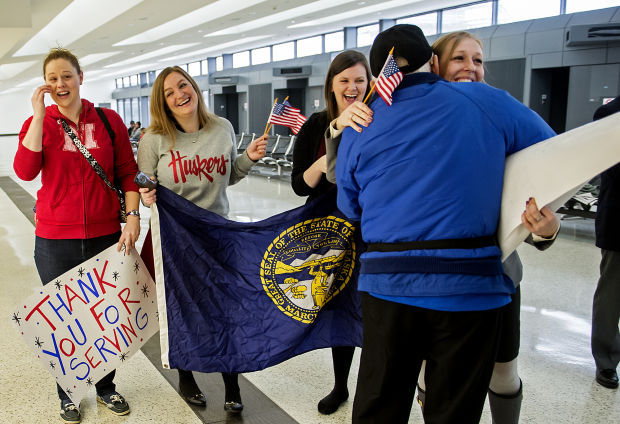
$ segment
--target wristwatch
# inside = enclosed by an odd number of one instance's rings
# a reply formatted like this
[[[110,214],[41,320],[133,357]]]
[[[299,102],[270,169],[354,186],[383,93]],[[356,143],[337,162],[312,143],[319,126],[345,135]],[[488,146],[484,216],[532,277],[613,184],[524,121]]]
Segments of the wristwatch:
[[[126,216],[135,216],[139,218],[140,218],[140,214],[138,210],[134,209],[135,210],[128,211],[126,214]]]

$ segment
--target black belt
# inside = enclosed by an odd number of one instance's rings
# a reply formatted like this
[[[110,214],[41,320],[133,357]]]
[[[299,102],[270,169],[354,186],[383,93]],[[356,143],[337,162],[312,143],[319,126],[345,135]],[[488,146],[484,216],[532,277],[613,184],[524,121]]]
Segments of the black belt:
[[[487,247],[492,246],[499,246],[496,235],[492,235],[472,238],[429,240],[405,242],[385,243],[368,243],[366,252],[371,252],[375,251],[384,252],[432,249],[470,249]]]
[[[360,274],[387,274],[410,273],[453,274],[459,274],[489,276],[500,275],[504,272],[500,256],[477,258],[450,258],[430,256],[384,256],[380,257],[362,257]]]

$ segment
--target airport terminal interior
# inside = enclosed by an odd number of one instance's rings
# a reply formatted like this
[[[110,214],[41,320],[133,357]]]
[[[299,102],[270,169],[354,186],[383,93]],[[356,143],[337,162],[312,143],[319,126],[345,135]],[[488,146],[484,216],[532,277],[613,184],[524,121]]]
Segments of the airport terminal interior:
[[[81,60],[85,76],[80,95],[98,106],[114,109],[126,123],[139,120],[145,129],[149,124],[150,91],[154,80],[165,66],[179,65],[195,78],[210,111],[231,121],[239,151],[263,132],[275,98],[286,98],[306,116],[324,109],[323,84],[331,60],[343,49],[356,49],[367,55],[377,33],[401,22],[420,26],[430,43],[446,32],[469,30],[482,40],[487,83],[505,90],[539,114],[559,134],[591,122],[594,111],[620,93],[620,1],[606,0],[447,0],[331,1],[267,0],[209,1],[189,0],[173,3],[166,0],[45,0],[2,1],[0,58],[0,288],[0,340],[0,422],[33,424],[59,422],[59,403],[53,379],[38,362],[33,346],[25,344],[10,319],[17,305],[42,285],[33,260],[34,244],[33,206],[42,180],[22,181],[12,168],[22,124],[33,113],[30,100],[34,88],[42,83],[42,61],[49,48],[61,45],[73,51]],[[519,373],[523,383],[522,423],[602,424],[620,422],[620,391],[602,387],[594,380],[596,370],[590,347],[592,300],[598,279],[601,250],[594,245],[594,221],[598,179],[594,178],[557,212],[562,225],[554,246],[543,252],[523,243],[517,248],[523,264]],[[161,423],[334,424],[351,422],[360,350],[356,349],[348,384],[350,397],[333,415],[321,415],[316,404],[334,385],[330,349],[314,350],[263,370],[244,374],[239,378],[244,410],[237,416],[224,411],[224,387],[220,374],[194,373],[207,399],[206,408],[189,405],[179,393],[178,374],[162,367],[158,334],[118,368],[115,383],[132,408],[130,414],[118,418],[97,402],[94,389],[81,401],[82,423]],[[248,176],[228,189],[231,221],[256,222],[305,204],[291,189],[290,173],[295,136],[288,127],[274,125],[269,134],[268,157],[255,166]],[[150,209],[141,204],[140,249],[149,226]],[[420,408],[414,402],[409,423],[423,423]],[[483,411],[481,423],[492,423],[488,401]]]

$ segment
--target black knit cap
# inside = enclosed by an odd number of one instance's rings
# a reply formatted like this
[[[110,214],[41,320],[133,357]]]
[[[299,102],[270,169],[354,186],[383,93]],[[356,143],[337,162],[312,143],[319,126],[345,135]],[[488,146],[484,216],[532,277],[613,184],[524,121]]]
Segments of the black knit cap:
[[[400,24],[391,27],[378,34],[374,41],[370,51],[370,65],[373,76],[377,77],[381,71],[382,68],[392,47],[394,47],[393,55],[402,57],[408,60],[409,65],[408,69],[413,71],[419,68],[431,59],[432,50],[421,29],[415,25],[405,24]]]

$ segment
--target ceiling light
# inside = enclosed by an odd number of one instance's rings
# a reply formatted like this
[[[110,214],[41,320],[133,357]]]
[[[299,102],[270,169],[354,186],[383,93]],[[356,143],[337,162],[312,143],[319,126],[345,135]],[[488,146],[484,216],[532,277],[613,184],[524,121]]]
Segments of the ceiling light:
[[[240,32],[256,29],[265,26],[271,26],[278,22],[285,21],[307,14],[312,13],[342,5],[356,1],[357,0],[342,0],[336,4],[333,0],[318,0],[298,7],[281,12],[273,14],[254,20],[246,22],[242,24],[227,28],[205,35],[205,37],[224,35],[238,34]]]
[[[166,54],[167,53],[174,52],[199,44],[197,43],[188,43],[186,44],[181,44],[168,46],[161,49],[157,50],[138,56],[108,65],[103,67],[106,68],[118,67],[139,62],[148,59]]]
[[[171,20],[163,24],[114,44],[114,46],[120,46],[145,43],[155,41],[199,25],[201,25],[263,2],[266,0],[236,0],[234,3],[229,0],[219,0],[192,12]]]
[[[353,17],[370,14],[388,9],[398,7],[407,6],[422,0],[393,0],[391,1],[384,2],[370,6],[350,10],[344,13],[326,16],[325,17],[288,26],[287,28],[299,28],[320,25],[340,21],[346,21]]]
[[[75,41],[125,12],[143,0],[109,0],[103,1],[81,0],[74,0],[63,10],[59,13],[43,28],[32,38],[23,45],[13,56],[14,57],[48,53],[49,49],[59,45],[68,46]]]
[[[24,62],[12,63],[0,65],[0,80],[4,80],[9,79],[17,75],[37,62],[38,61],[26,61]]]
[[[45,82],[43,76],[38,76],[40,77],[33,78],[19,84],[15,86],[18,87],[33,87],[33,88],[38,85],[43,85]]]
[[[79,59],[80,65],[85,66],[92,64],[115,55],[122,53],[121,51],[116,51],[118,52],[111,52],[99,53],[87,55]]]
[[[158,62],[166,62],[189,57],[192,56],[200,56],[210,52],[219,52],[230,47],[248,43],[262,39],[267,38],[272,36],[270,35],[264,35],[258,36],[248,37],[212,46],[204,49],[192,51],[187,53],[175,56],[162,59]]]

